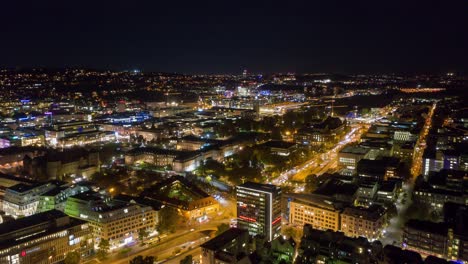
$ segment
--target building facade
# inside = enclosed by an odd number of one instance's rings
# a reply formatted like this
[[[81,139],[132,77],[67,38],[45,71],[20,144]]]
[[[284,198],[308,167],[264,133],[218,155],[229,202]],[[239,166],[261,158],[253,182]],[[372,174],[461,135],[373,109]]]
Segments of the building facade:
[[[403,233],[403,247],[415,251],[423,255],[433,255],[441,258],[445,258],[447,254],[448,248],[448,226],[444,223],[437,223],[426,221],[421,221],[412,219],[408,221],[405,225]]]
[[[385,226],[386,222],[386,214],[385,210],[382,206],[378,205],[373,205],[367,208],[363,207],[349,207],[345,208],[341,216],[341,230],[346,236],[353,237],[365,237],[370,240],[375,240],[379,238]]]
[[[339,231],[340,227],[340,209],[331,201],[327,197],[318,195],[310,194],[311,195],[294,196],[289,203],[289,218],[290,224],[297,226],[302,226],[306,224],[311,225],[314,229]]]
[[[5,264],[42,264],[63,263],[68,252],[77,251],[82,258],[92,253],[93,247],[93,239],[91,227],[84,221],[71,218],[59,211],[55,210],[42,213],[1,224],[0,227],[0,263]]]
[[[97,194],[92,192],[85,192],[68,198],[66,203],[65,212],[69,216],[87,221],[93,229],[93,234],[96,239],[96,244],[103,240],[108,240],[111,247],[111,249],[118,248],[133,242],[138,239],[138,234],[140,229],[150,231],[154,230],[158,221],[158,214],[152,207],[133,203],[128,203],[107,198],[101,197]]]
[[[281,223],[281,188],[274,185],[247,182],[236,187],[238,227],[244,229],[249,230],[250,235],[264,235],[270,241],[274,239],[280,235]]]
[[[30,216],[36,213],[38,204],[40,199],[41,195],[57,187],[52,183],[40,183],[32,185],[28,185],[21,183],[16,185],[12,186],[6,190],[3,203],[3,211],[8,215],[10,215],[15,218],[26,216]]]

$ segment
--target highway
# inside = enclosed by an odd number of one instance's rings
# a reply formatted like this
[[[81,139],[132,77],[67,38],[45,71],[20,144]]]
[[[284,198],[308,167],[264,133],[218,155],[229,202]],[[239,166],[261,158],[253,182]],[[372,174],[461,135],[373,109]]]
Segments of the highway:
[[[426,120],[422,129],[420,135],[416,144],[415,153],[413,158],[411,170],[412,178],[414,180],[421,174],[422,168],[423,157],[424,151],[426,147],[426,141],[427,135],[432,125],[432,117],[436,108],[437,103],[434,103],[428,113]]]
[[[168,234],[159,242],[141,246],[139,244],[129,247],[129,252],[122,253],[123,248],[118,249],[110,253],[106,259],[101,261],[95,258],[87,260],[83,262],[89,264],[93,263],[116,264],[128,264],[130,260],[139,255],[146,256],[155,256],[158,262],[171,263],[179,263],[174,261],[182,259],[189,252],[197,252],[191,255],[195,258],[199,258],[200,247],[199,246],[211,238],[211,235],[216,231],[218,226],[222,223],[230,224],[230,219],[236,217],[236,204],[234,200],[224,200],[220,202],[222,210],[219,214],[210,218],[208,222],[185,227],[178,227],[177,231],[173,234]],[[181,250],[177,254],[176,250]],[[147,238],[146,242],[151,241]]]

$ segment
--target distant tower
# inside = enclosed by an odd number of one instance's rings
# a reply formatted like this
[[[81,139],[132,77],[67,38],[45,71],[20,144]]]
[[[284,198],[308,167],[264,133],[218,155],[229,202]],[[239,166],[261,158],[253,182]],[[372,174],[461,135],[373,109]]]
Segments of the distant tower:
[[[247,76],[247,71],[245,68],[243,71],[243,78],[246,78]]]

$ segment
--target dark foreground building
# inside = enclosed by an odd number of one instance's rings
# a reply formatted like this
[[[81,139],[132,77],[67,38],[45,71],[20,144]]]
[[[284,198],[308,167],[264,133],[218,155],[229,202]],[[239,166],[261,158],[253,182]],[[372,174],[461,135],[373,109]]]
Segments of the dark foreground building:
[[[68,217],[62,212],[56,210],[52,210],[31,216],[8,222],[0,225],[0,263],[5,264],[40,264],[61,263],[69,252],[77,250],[83,256],[90,254],[93,248],[93,244],[92,231],[88,224],[84,221]]]

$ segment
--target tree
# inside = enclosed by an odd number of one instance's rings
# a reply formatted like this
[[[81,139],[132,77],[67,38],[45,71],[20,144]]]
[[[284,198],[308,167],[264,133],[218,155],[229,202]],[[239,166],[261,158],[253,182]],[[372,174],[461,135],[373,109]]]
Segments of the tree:
[[[187,256],[179,262],[181,263],[179,264],[191,264],[193,263],[193,259],[192,255],[189,255]]]
[[[314,191],[319,186],[320,182],[319,178],[318,176],[314,174],[311,174],[307,176],[305,180],[306,185],[305,188],[306,188],[308,192]]]
[[[221,223],[221,224],[217,226],[217,230],[216,235],[218,235],[226,231],[230,228],[228,224],[226,223]]]
[[[98,246],[99,249],[98,250],[97,255],[99,259],[105,259],[107,257],[110,247],[109,241],[105,239],[101,239],[101,240]]]
[[[282,138],[281,131],[279,127],[273,127],[273,129],[271,131],[271,138],[274,140],[282,140]]]
[[[128,262],[131,264],[153,264],[156,259],[156,258],[152,256],[148,256],[144,257],[140,255],[139,255]]]
[[[175,232],[175,229],[180,219],[180,217],[176,209],[166,206],[160,210],[159,213],[159,222],[157,228],[159,232]]]
[[[68,252],[64,260],[64,263],[67,264],[76,264],[80,263],[80,254],[78,252],[74,251],[70,252]]]
[[[138,234],[140,242],[143,244],[143,240],[147,237],[148,237],[149,234],[147,230],[142,228],[142,229],[139,230]]]

